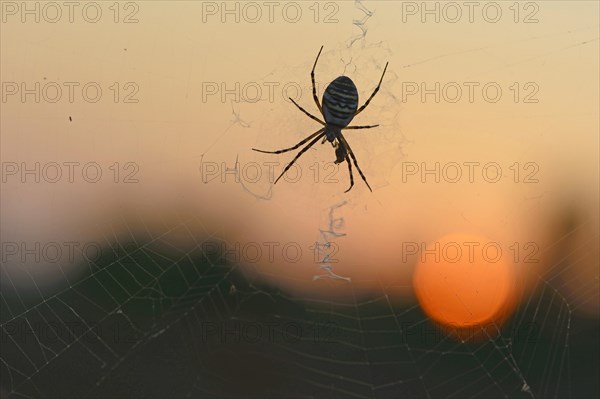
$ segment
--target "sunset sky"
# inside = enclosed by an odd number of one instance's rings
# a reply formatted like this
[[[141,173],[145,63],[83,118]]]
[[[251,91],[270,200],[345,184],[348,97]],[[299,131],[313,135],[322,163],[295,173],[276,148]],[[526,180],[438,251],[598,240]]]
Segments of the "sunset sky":
[[[100,11],[77,6],[69,22],[69,8],[53,9],[40,2],[31,16],[22,9],[24,2],[3,2],[1,31],[2,131],[2,287],[12,286],[18,295],[57,294],[88,274],[84,252],[136,232],[181,254],[215,249],[200,243],[221,240],[243,272],[275,286],[294,298],[344,296],[349,283],[358,295],[369,295],[387,287],[391,303],[399,308],[416,301],[428,317],[444,326],[503,323],[531,292],[547,283],[579,314],[598,319],[599,143],[599,3],[580,1],[478,3],[474,9],[434,2],[276,2],[272,9],[262,3],[163,1],[97,3]],[[297,151],[274,155],[251,151],[289,148],[321,127],[291,104],[288,95],[315,116],[319,112],[312,98],[310,72],[320,47],[325,46],[315,70],[319,101],[327,84],[342,74],[351,78],[358,88],[360,105],[370,95],[389,61],[380,91],[352,125],[379,124],[378,128],[344,132],[373,191],[369,191],[354,167],[354,187],[350,192],[347,165],[335,165],[335,149],[319,142],[302,156],[287,178],[271,184]],[[463,249],[456,262],[447,259],[457,246]],[[502,250],[493,260],[480,250]],[[475,242],[475,258],[467,259],[469,245]],[[330,269],[324,270],[323,256],[330,254]],[[314,246],[332,243],[322,253]]]

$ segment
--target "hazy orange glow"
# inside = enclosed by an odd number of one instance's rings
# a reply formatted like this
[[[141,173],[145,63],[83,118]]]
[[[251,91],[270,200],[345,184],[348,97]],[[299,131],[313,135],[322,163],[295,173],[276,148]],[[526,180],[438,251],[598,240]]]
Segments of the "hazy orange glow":
[[[483,328],[489,334],[493,334],[496,326],[504,319],[513,307],[514,301],[514,275],[505,255],[497,255],[497,245],[489,240],[479,236],[460,234],[450,234],[427,245],[426,251],[422,252],[414,272],[413,283],[417,299],[425,312],[443,327],[457,334],[462,338],[477,337]]]

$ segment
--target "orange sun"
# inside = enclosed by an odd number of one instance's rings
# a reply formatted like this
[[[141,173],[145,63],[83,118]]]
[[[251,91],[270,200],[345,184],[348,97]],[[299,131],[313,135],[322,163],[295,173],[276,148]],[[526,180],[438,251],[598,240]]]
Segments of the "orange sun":
[[[513,271],[510,253],[497,243],[478,236],[462,234],[451,234],[429,244],[422,249],[414,272],[413,283],[416,296],[424,312],[446,330],[462,339],[477,338],[484,338],[497,332],[497,328],[503,322],[514,307],[515,288]]]

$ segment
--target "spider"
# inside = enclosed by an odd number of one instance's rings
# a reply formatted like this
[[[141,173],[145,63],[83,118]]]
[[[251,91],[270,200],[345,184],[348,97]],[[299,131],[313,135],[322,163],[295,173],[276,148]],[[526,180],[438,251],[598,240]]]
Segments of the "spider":
[[[314,72],[323,47],[321,46],[311,72],[311,76],[313,97],[318,109],[323,117],[324,121],[313,115],[300,106],[290,97],[291,102],[301,111],[309,117],[322,125],[320,129],[292,147],[275,151],[266,151],[253,148],[254,151],[272,154],[278,154],[294,150],[309,142],[305,147],[300,150],[275,181],[274,185],[297,160],[305,152],[322,138],[322,145],[328,140],[335,149],[336,157],[335,163],[339,164],[345,160],[348,165],[350,180],[350,186],[345,192],[350,191],[354,184],[352,169],[351,158],[362,179],[372,193],[372,190],[365,176],[359,166],[356,158],[348,143],[342,134],[343,129],[365,129],[374,128],[380,125],[348,126],[354,117],[364,110],[379,90],[388,65],[387,61],[379,82],[372,94],[362,106],[358,109],[358,91],[353,81],[348,76],[339,76],[328,85],[323,95],[322,106],[318,99],[315,84]]]

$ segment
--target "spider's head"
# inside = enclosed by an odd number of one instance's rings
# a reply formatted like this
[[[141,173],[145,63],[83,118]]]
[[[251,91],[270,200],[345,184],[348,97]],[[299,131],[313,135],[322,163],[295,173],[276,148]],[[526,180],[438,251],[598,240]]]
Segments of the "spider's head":
[[[326,124],[325,127],[325,133],[327,141],[328,141],[333,144],[339,135],[341,131],[341,127],[334,125],[330,124]]]

